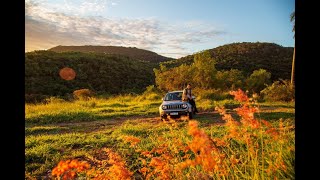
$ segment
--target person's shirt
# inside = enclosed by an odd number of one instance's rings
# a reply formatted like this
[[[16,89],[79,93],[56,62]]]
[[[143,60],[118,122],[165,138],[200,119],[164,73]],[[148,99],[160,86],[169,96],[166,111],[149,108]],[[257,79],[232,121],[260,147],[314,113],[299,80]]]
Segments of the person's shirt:
[[[187,97],[190,99],[192,99],[191,93],[191,89],[187,89]]]
[[[191,89],[185,88],[183,92],[183,100],[192,99],[192,94]]]

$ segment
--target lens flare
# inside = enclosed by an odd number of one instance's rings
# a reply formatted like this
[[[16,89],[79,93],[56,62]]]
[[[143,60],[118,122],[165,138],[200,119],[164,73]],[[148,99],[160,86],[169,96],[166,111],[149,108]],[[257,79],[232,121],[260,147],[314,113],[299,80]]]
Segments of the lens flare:
[[[76,76],[76,72],[71,68],[66,67],[62,69],[61,69],[59,73],[60,77],[65,80],[73,80]]]

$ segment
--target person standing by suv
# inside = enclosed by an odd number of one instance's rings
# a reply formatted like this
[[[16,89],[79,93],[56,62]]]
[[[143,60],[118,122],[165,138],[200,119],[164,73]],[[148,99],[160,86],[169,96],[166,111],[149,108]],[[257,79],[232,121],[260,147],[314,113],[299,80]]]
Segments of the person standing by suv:
[[[195,113],[198,113],[198,110],[197,110],[195,102],[193,98],[192,97],[192,91],[191,84],[189,84],[186,86],[188,87],[183,90],[182,101],[188,101],[195,109]]]

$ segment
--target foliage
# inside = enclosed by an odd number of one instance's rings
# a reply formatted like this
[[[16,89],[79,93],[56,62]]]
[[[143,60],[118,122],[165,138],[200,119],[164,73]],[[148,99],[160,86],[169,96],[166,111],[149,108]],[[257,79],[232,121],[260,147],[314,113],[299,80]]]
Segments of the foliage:
[[[50,97],[45,99],[45,103],[49,104],[50,103],[62,103],[66,102],[64,99],[56,97]]]
[[[254,72],[250,75],[250,77],[246,79],[246,83],[247,89],[254,93],[260,93],[260,91],[264,89],[270,82],[271,73],[270,73],[263,69],[259,69],[259,70],[252,71]]]
[[[273,43],[253,42],[243,42],[241,43],[233,43],[220,46],[212,49],[208,49],[210,52],[212,57],[216,62],[215,66],[218,71],[226,70],[237,69],[243,72],[244,76],[249,76],[254,70],[262,68],[266,70],[271,73],[271,80],[274,81],[280,79],[290,79],[291,71],[292,56],[293,52],[293,47],[283,47],[279,45]],[[160,63],[170,69],[171,68],[179,66],[182,64],[191,65],[193,62],[195,55],[189,55],[175,60],[168,61]]]
[[[229,93],[220,89],[202,89],[197,87],[193,89],[193,93],[196,97],[197,100],[204,99],[214,100],[218,100],[231,99],[232,97]]]
[[[216,72],[214,65],[216,61],[210,57],[210,53],[206,50],[195,55],[194,63],[190,65],[183,64],[177,67],[172,68],[168,70],[164,65],[160,65],[160,69],[154,69],[155,76],[156,76],[155,80],[158,88],[165,91],[180,90],[184,89],[188,83],[191,83],[193,86],[206,89],[210,88],[214,83],[214,79]]]
[[[291,84],[289,80],[282,80],[278,81],[275,81],[273,84],[268,86],[264,89],[261,92],[265,100],[272,101],[293,101],[295,98],[295,88],[293,84]]]
[[[25,94],[25,102],[32,103],[39,103],[43,101],[44,99],[49,98],[51,98],[47,96],[49,95],[37,94]]]
[[[211,89],[220,89],[224,91],[233,90],[237,88],[242,88],[246,87],[248,91],[259,93],[263,89],[270,83],[271,73],[263,69],[256,70],[248,77],[245,76],[242,71],[235,69],[219,71],[215,70],[215,61],[210,55],[209,51],[204,51],[194,55],[194,62],[190,65],[183,64],[177,67],[170,68],[168,69],[165,65],[161,64],[159,69],[154,69],[155,77],[156,84],[159,89],[166,91],[183,89],[187,83],[191,83],[194,87],[208,90]]]
[[[223,107],[227,109],[232,109],[237,108],[241,105],[240,104],[239,102],[232,99],[224,99],[226,100],[214,101],[213,103],[215,108],[216,107]]]
[[[167,70],[165,66],[161,66],[160,70],[156,69],[154,69],[155,77],[156,75],[155,80],[158,88],[164,91],[181,90],[185,87],[187,83],[193,83],[193,76],[195,67],[183,64],[182,65],[174,68],[168,69]]]
[[[117,55],[126,56],[132,59],[136,59],[149,62],[154,62],[156,63],[166,61],[170,59],[170,58],[162,56],[154,52],[134,47],[111,46],[63,46],[59,45],[48,50],[50,51],[59,52],[74,52],[95,53],[100,53],[112,55]]]
[[[146,100],[153,101],[157,101],[162,100],[160,99],[164,96],[164,92],[163,92],[157,88],[153,85],[149,85],[151,86],[146,87],[146,89],[143,93],[142,95],[137,96],[135,100],[138,102],[144,101]]]
[[[215,78],[216,78],[216,83],[213,85],[217,88],[219,88],[223,90],[234,90],[239,88],[243,88],[244,85],[245,77],[243,74],[243,72],[237,69],[231,69],[230,71],[226,70],[218,71]]]
[[[25,90],[26,102],[39,101],[51,96],[58,96],[66,98],[74,91],[80,89],[89,89],[99,94],[103,93],[108,94],[128,93],[132,92],[137,93],[141,93],[146,86],[154,84],[154,75],[152,69],[158,66],[156,63],[144,62],[118,55],[119,56],[102,54],[73,52],[66,52],[58,53],[50,51],[35,51],[25,53]],[[76,73],[75,79],[67,81],[60,78],[59,71],[65,67],[71,67]]]
[[[215,61],[211,56],[209,51],[204,51],[194,55],[194,63],[192,64],[194,75],[191,79],[192,79],[192,83],[194,86],[202,88],[207,89],[213,85],[214,83],[215,75],[217,72],[217,70],[215,68]]]

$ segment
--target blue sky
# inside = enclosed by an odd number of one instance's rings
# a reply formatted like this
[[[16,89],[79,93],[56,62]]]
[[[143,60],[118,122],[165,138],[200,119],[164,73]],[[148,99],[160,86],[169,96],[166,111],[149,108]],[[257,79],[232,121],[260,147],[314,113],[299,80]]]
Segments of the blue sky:
[[[134,47],[150,50],[165,56],[177,58],[203,50],[235,42],[271,42],[287,47],[294,47],[294,42],[290,14],[295,10],[295,0],[289,0],[168,0],[26,0],[26,51],[46,49],[59,45],[104,45]]]

